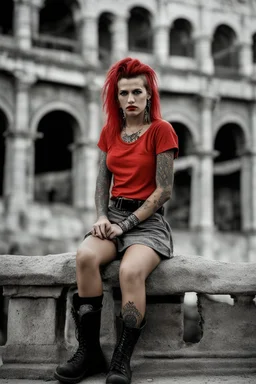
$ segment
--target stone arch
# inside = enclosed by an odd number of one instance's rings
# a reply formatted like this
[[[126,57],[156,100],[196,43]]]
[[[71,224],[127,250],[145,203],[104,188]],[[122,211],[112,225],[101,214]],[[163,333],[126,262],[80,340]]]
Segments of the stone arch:
[[[146,8],[142,7],[135,7],[130,10],[130,16],[128,20],[128,46],[130,51],[140,51],[148,53],[153,53],[153,39],[152,16],[150,12]]]
[[[14,1],[12,0],[1,0],[0,5],[0,35],[13,35],[13,28],[14,10]]]
[[[35,200],[42,202],[55,203],[53,202],[72,204],[72,173],[73,163],[72,148],[74,145],[74,132],[73,125],[75,124],[73,116],[64,111],[54,110],[43,116],[38,125],[38,137],[35,143],[34,169],[35,179],[35,187],[34,191]]]
[[[187,19],[183,18],[178,18],[173,21],[172,25],[169,32],[169,55],[174,56],[190,57],[192,58],[195,54],[195,50],[193,38],[193,27],[191,23]]]
[[[225,25],[234,31],[235,35],[236,35],[239,42],[240,42],[241,38],[241,31],[239,28],[239,24],[236,20],[229,17],[225,17],[223,16],[213,20],[213,24],[211,25],[209,33],[213,36],[218,27],[222,25]]]
[[[217,154],[214,160],[214,223],[217,228],[222,231],[241,231],[241,225],[242,215],[241,208],[241,187],[240,183],[241,177],[241,172],[243,172],[241,158],[245,150],[245,137],[243,129],[239,124],[229,121],[219,127],[214,142],[214,148]]]
[[[50,102],[38,109],[34,114],[30,122],[30,129],[31,133],[35,136],[36,135],[37,129],[39,122],[42,118],[45,115],[52,111],[59,110],[67,113],[73,116],[77,123],[75,133],[75,141],[77,141],[85,137],[85,133],[83,129],[84,125],[85,125],[84,121],[85,119],[83,115],[72,106],[71,105],[61,101],[58,101],[54,102]]]
[[[167,218],[174,229],[188,229],[190,224],[191,198],[192,170],[193,166],[189,160],[187,161],[193,152],[194,148],[193,137],[188,127],[179,121],[172,118],[172,125],[178,136],[179,140],[179,154],[178,163],[175,168],[175,181],[173,189],[172,199],[167,206]]]
[[[114,14],[109,12],[104,12],[99,15],[98,22],[98,37],[99,55],[99,59],[101,63],[107,65],[105,66],[109,66],[111,62],[111,56],[113,47],[112,42],[112,34],[111,29],[114,17]]]
[[[233,112],[224,116],[216,120],[216,121],[213,127],[213,140],[215,141],[218,133],[221,128],[225,125],[230,124],[234,124],[240,127],[243,132],[245,149],[250,149],[251,137],[250,131],[248,127],[245,123],[245,121],[243,117]]]
[[[81,132],[84,124],[84,120],[80,114],[68,105],[62,102],[49,103],[38,110],[31,120],[31,132],[34,137],[39,136],[34,147],[31,149],[29,162],[30,166],[30,196],[35,198],[35,200],[43,202],[57,202],[69,204],[73,203],[73,185],[76,185],[79,180],[74,180],[75,174],[74,169],[77,162],[76,143],[85,139],[85,132]],[[58,124],[65,128],[66,135],[61,136],[63,142],[59,143],[56,132],[51,140],[51,133],[46,127],[52,123],[53,119],[56,119],[56,126],[58,130]],[[54,152],[53,143],[57,143],[56,146],[61,144],[58,156],[62,154],[65,161],[54,161]],[[49,153],[48,163],[40,168],[38,161],[38,156],[44,157],[47,149]],[[44,133],[52,145],[44,145],[40,138]],[[54,165],[50,168],[50,162],[53,158]]]
[[[196,129],[197,127],[196,121],[195,121],[190,117],[183,113],[185,112],[175,110],[174,112],[166,113],[164,113],[164,119],[171,122],[171,124],[176,121],[182,124],[187,127],[187,128],[191,134],[192,138],[192,140],[195,144],[195,147],[199,141],[200,137],[199,135],[199,131]]]
[[[226,68],[230,73],[230,69],[237,70],[239,66],[239,56],[238,41],[237,34],[233,28],[226,24],[220,24],[215,30],[213,35],[212,48],[212,53],[215,69],[221,68],[222,69]]]
[[[39,37],[36,41],[36,45],[39,45],[49,49],[53,48],[56,49],[62,49],[70,51],[77,50],[77,42],[79,38],[78,26],[75,20],[75,13],[80,6],[77,0],[45,0],[43,6],[40,11],[39,18]],[[56,38],[60,40],[56,42]]]

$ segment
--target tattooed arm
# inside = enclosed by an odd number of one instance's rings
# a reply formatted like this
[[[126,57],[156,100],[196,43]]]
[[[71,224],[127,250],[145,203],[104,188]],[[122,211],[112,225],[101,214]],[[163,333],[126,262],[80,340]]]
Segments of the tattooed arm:
[[[174,150],[168,150],[157,155],[156,178],[156,188],[154,192],[150,195],[140,208],[137,209],[134,214],[140,222],[145,220],[158,210],[163,204],[171,198],[172,191],[173,185],[174,174],[173,170]]]
[[[111,182],[112,174],[108,169],[106,163],[106,159],[107,153],[103,151],[100,151],[99,168],[98,174],[96,182],[95,199],[95,203],[97,216],[97,220],[93,227],[92,231],[92,235],[96,236],[102,239],[107,238],[106,232],[111,225],[109,221],[107,216],[108,212],[109,196],[109,191]]]
[[[154,192],[150,195],[140,208],[135,211],[124,220],[117,224],[121,228],[123,233],[128,231],[137,225],[148,218],[160,208],[164,203],[170,199],[172,191],[174,174],[173,175],[173,170],[174,150],[168,150],[157,155],[156,178],[156,188]],[[116,234],[115,231],[109,231],[108,234],[109,238],[113,238]]]

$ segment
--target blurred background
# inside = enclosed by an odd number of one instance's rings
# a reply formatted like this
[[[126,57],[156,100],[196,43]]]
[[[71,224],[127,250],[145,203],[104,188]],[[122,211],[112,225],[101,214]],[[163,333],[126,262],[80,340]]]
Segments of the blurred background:
[[[0,254],[41,255],[74,251],[95,219],[94,193],[98,162],[97,142],[104,119],[101,100],[101,90],[107,70],[112,63],[127,56],[135,57],[152,66],[157,71],[163,118],[172,124],[179,138],[179,157],[175,162],[175,182],[172,200],[166,204],[165,214],[172,227],[176,254],[197,254],[218,260],[233,262],[255,261],[256,239],[256,127],[256,0],[150,0],[144,1],[122,0],[0,0]],[[1,316],[0,328],[4,328],[4,320]]]

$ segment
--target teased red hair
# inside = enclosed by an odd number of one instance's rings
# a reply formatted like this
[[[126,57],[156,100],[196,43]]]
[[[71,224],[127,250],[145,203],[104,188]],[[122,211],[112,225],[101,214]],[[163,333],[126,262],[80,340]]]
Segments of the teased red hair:
[[[117,133],[119,133],[122,125],[119,105],[117,96],[118,88],[117,84],[120,79],[125,78],[133,78],[139,76],[143,76],[147,79],[145,85],[148,91],[151,95],[151,100],[150,117],[151,121],[161,118],[160,105],[160,99],[157,84],[157,77],[155,71],[149,66],[141,62],[137,59],[133,59],[128,57],[119,61],[112,66],[108,72],[102,91],[103,103],[103,107],[106,113],[107,117],[106,125],[111,137]]]

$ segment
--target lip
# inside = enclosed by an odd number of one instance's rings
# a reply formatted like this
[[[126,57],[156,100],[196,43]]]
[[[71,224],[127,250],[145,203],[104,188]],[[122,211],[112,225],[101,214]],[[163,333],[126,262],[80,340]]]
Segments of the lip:
[[[125,108],[128,110],[135,110],[138,108],[134,106],[130,106],[130,107]]]

